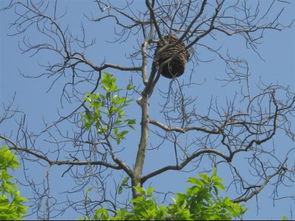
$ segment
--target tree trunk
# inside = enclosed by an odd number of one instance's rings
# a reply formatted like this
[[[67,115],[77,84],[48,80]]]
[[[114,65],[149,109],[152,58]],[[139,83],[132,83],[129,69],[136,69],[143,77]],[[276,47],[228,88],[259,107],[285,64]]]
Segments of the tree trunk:
[[[143,168],[145,158],[145,154],[148,140],[149,133],[148,124],[149,114],[149,110],[148,95],[144,95],[139,102],[142,110],[141,127],[141,136],[138,150],[134,169],[134,176],[132,180],[132,186],[141,186],[141,179]],[[133,189],[133,198],[136,198],[139,194],[138,192]]]

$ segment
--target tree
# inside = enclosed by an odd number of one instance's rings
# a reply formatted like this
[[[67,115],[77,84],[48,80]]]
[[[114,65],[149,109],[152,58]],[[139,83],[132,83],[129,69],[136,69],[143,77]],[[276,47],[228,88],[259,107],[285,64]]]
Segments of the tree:
[[[227,187],[234,196],[233,202],[245,202],[258,195],[266,186],[273,186],[273,199],[280,198],[280,189],[285,185],[292,185],[294,173],[292,145],[284,147],[283,156],[276,154],[275,149],[281,149],[277,139],[294,139],[294,117],[295,95],[291,88],[280,84],[260,82],[257,88],[251,84],[250,65],[248,61],[232,54],[233,48],[222,48],[224,39],[230,38],[245,43],[246,47],[260,57],[258,46],[267,31],[279,31],[292,26],[293,19],[285,23],[281,22],[288,5],[286,1],[274,0],[270,2],[231,0],[202,1],[190,0],[181,1],[173,0],[160,1],[152,0],[141,4],[136,1],[110,1],[98,0],[84,4],[94,4],[95,8],[85,14],[87,25],[82,24],[77,32],[77,26],[62,23],[70,13],[64,12],[60,1],[24,1],[11,0],[2,10],[15,13],[16,18],[11,24],[10,34],[23,37],[19,46],[21,51],[30,55],[44,55],[51,60],[42,63],[43,74],[22,75],[28,78],[51,78],[48,91],[52,93],[59,88],[61,93],[57,120],[46,122],[40,131],[31,131],[27,125],[25,114],[14,109],[13,103],[5,107],[0,123],[4,125],[9,119],[20,119],[13,134],[1,130],[0,136],[9,148],[19,154],[25,171],[31,171],[35,162],[45,168],[45,179],[39,184],[26,172],[24,178],[32,189],[32,212],[43,218],[58,217],[70,208],[89,216],[96,208],[104,207],[113,212],[127,205],[129,196],[134,199],[141,195],[139,189],[169,172],[176,176],[182,171],[208,171],[214,167],[229,174]],[[176,50],[170,59],[161,64],[155,59],[160,52],[174,47],[178,43],[168,44],[155,53],[157,46],[170,34],[176,35],[179,42],[184,42],[186,52],[190,55],[183,76],[169,80],[160,76],[164,66],[184,51]],[[204,87],[211,87],[197,79],[203,63],[215,64],[212,58],[223,64],[221,80],[226,83],[226,88],[231,89],[230,96],[226,99],[205,94],[201,97],[194,93]],[[90,39],[91,31],[101,26],[99,35],[103,35],[106,21],[114,28],[114,45],[119,46],[129,43],[133,47],[125,48],[119,63],[110,63],[102,58],[106,52],[100,49],[102,42],[96,43]],[[53,195],[49,174],[58,165],[63,171],[52,179],[70,179],[75,188],[65,191],[69,196],[61,200],[59,195]],[[119,196],[119,180],[123,180],[131,180],[125,185],[130,188]],[[94,188],[95,200],[89,200],[87,187]],[[85,200],[78,200],[74,195],[84,189]]]
[[[24,201],[27,201],[27,199],[21,196],[18,190],[16,184],[12,180],[14,177],[10,175],[8,169],[14,169],[19,167],[18,161],[14,154],[9,150],[7,146],[3,146],[0,150],[0,179],[1,183],[0,188],[1,195],[0,196],[0,220],[17,220],[22,219],[24,214],[26,214],[27,206],[23,205]]]

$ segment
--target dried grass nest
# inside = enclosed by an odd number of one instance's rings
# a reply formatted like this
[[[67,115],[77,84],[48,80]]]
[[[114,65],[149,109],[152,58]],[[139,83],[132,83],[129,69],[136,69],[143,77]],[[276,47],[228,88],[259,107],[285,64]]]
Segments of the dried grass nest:
[[[171,34],[170,35],[164,36],[162,40],[158,42],[155,54],[156,61],[157,61],[159,66],[166,61],[171,58],[172,58],[172,60],[165,64],[162,68],[161,75],[162,75],[167,78],[175,78],[180,76],[184,73],[185,67],[185,65],[188,60],[190,55],[189,54],[185,48],[185,44],[183,42],[175,43],[180,40],[175,36],[175,35]],[[174,47],[168,47],[162,51],[158,51],[163,47],[167,45],[168,44]]]

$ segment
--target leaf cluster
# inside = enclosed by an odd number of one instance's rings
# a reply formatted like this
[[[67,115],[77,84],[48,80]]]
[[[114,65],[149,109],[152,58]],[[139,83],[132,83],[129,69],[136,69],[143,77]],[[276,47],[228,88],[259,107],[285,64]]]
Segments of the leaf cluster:
[[[21,196],[14,181],[13,182],[14,177],[10,175],[8,169],[14,169],[19,167],[19,163],[15,155],[9,150],[7,144],[0,149],[0,194],[1,192],[0,199],[0,220],[17,220],[22,219],[23,215],[26,214],[27,206],[23,205],[23,203],[28,200]]]
[[[217,176],[215,168],[212,175],[204,174],[200,174],[198,178],[190,177],[187,182],[193,185],[186,189],[186,193],[176,193],[172,203],[167,206],[158,204],[154,195],[153,196],[154,188],[151,187],[145,190],[144,188],[136,186],[134,188],[140,193],[140,196],[130,201],[134,204],[131,209],[124,208],[117,211],[115,216],[110,216],[107,210],[103,208],[98,209],[94,214],[93,219],[96,220],[231,220],[240,216],[246,212],[246,209],[238,203],[232,202],[229,197],[222,197],[218,194],[220,190],[224,191],[224,187],[222,183],[222,179]],[[84,219],[89,219],[89,217],[85,217]]]
[[[129,133],[129,130],[125,127],[133,129],[136,122],[135,119],[130,119],[126,117],[125,109],[132,100],[127,98],[127,94],[124,96],[120,96],[119,92],[123,90],[117,86],[116,79],[112,74],[104,72],[102,75],[102,78],[100,86],[103,92],[94,94],[95,93],[87,93],[85,98],[86,104],[86,110],[81,117],[83,122],[83,126],[85,129],[89,129],[93,126],[95,127],[98,134],[103,136],[104,138],[109,136],[119,144],[125,139],[125,135]],[[126,87],[127,93],[135,88],[129,83]]]

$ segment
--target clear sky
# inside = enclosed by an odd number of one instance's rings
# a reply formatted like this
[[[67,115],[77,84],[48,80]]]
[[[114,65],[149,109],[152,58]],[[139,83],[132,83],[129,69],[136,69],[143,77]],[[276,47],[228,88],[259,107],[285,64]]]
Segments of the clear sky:
[[[63,80],[46,93],[52,79],[43,78],[35,79],[24,79],[19,72],[35,76],[42,73],[43,69],[38,65],[57,59],[52,55],[43,52],[33,58],[26,54],[20,54],[19,44],[22,40],[22,36],[9,37],[9,24],[15,19],[13,11],[0,12],[0,105],[8,105],[15,93],[15,107],[25,112],[29,127],[37,131],[43,128],[43,121],[49,122],[57,118],[57,109],[60,105],[60,98]],[[256,54],[246,49],[244,43],[239,39],[222,37],[220,41],[225,49],[229,50],[235,54],[248,60],[251,66],[250,85],[254,92],[260,79],[268,83],[277,83],[291,87],[295,92],[295,26],[280,32],[266,31],[265,36],[258,49],[264,60],[260,59]],[[96,13],[91,1],[79,0],[71,1],[67,0],[59,5],[61,10],[67,7],[67,14],[61,21],[64,28],[68,24],[73,34],[79,33],[81,21],[84,23],[89,39],[96,38],[96,43],[88,52],[88,57],[99,64],[105,60],[110,63],[125,65],[128,61],[125,56],[132,48],[137,45],[135,41],[129,41],[119,44],[106,43],[113,38],[113,21],[104,22],[99,25],[86,23],[83,14]],[[198,93],[198,104],[205,104],[197,108],[205,108],[210,96],[217,97],[221,103],[237,89],[239,85],[223,87],[221,82],[215,79],[224,77],[224,67],[218,59],[210,63],[199,63],[192,76],[200,85],[196,90],[189,93]],[[259,197],[257,202],[255,198],[245,204],[249,209],[243,219],[279,219],[283,214],[290,218],[290,211],[293,211],[293,220],[295,216],[295,208],[292,204],[292,200],[284,200],[276,202],[274,206],[270,194],[272,189],[266,188]],[[160,191],[183,191],[186,185],[185,180],[189,175],[199,173],[201,170],[190,173],[178,173],[177,183],[172,172],[168,172],[156,179],[152,179],[148,185],[155,186]],[[71,180],[67,177],[61,178],[61,168],[51,168],[53,193],[61,193]],[[166,162],[171,161],[163,156],[151,156],[147,157],[145,172],[158,167]],[[9,124],[0,125],[0,131],[8,135],[15,130],[16,125],[13,119]],[[151,116],[157,118],[157,107],[159,100],[158,95],[154,95],[151,105]],[[293,0],[282,19],[288,21],[290,17],[295,15],[295,4]],[[40,177],[40,181],[44,176],[44,170],[37,167],[31,168],[36,177]],[[285,141],[281,134],[277,141],[280,147],[294,145],[295,144]],[[72,211],[63,216],[55,218],[77,218],[82,216]],[[38,34],[33,30],[25,34],[34,41],[38,41]],[[168,83],[162,78],[159,82],[156,90],[167,88]],[[129,150],[123,158],[132,159],[135,155],[135,151]],[[129,114],[135,116],[140,110],[135,104],[134,109],[129,110]],[[130,139],[126,146],[137,146],[137,140]],[[68,105],[62,110],[63,114],[67,113],[73,106]],[[211,55],[199,53],[203,59],[211,59]],[[26,188],[21,187],[22,195],[30,194]],[[220,175],[227,179],[226,171],[220,170]],[[0,8],[7,4],[8,0],[1,0]],[[290,194],[291,188],[287,188],[282,195]],[[124,82],[124,72],[117,77]],[[184,79],[188,76],[181,76],[181,80]],[[192,67],[188,64],[187,71]],[[138,135],[135,131],[131,136]],[[284,153],[277,150],[279,155]],[[294,152],[291,158],[295,159]],[[20,171],[17,175],[22,176]],[[295,191],[293,187],[293,196]],[[32,216],[27,218],[36,218]]]

